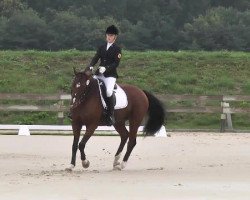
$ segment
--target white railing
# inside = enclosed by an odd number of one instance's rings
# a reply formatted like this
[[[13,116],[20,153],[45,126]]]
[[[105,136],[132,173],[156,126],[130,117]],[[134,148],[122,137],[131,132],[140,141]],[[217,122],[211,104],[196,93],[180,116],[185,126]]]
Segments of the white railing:
[[[37,134],[61,134],[59,135],[68,134],[73,134],[72,126],[68,125],[0,125],[0,127],[1,133],[6,134],[11,134],[26,135],[30,135],[30,133]],[[96,129],[96,133],[102,133],[102,135],[119,135],[116,131],[113,126],[100,126]],[[157,136],[166,136],[166,130],[164,126],[162,126],[162,128],[154,135]],[[139,133],[142,134],[144,126],[140,126],[138,130]],[[82,131],[86,130],[86,126],[82,126]],[[127,130],[129,130],[129,126],[126,126]]]

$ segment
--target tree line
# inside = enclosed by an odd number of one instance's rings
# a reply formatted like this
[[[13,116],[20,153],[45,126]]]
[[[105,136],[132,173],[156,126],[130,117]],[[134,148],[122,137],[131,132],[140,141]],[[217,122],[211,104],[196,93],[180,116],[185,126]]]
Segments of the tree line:
[[[90,50],[96,49],[104,40],[104,33],[107,26],[113,24],[119,27],[120,33],[118,42],[124,49],[133,50],[145,50],[149,49],[166,50],[173,50],[175,51],[183,49],[192,50],[225,50],[250,51],[250,0],[135,0],[44,0],[0,0],[0,49],[22,49],[55,50],[69,49]]]

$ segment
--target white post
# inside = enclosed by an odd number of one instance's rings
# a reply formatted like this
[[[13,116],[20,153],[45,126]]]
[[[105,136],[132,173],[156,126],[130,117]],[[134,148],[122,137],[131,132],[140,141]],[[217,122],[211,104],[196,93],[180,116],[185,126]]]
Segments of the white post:
[[[233,130],[232,120],[231,116],[230,107],[229,103],[224,102],[223,107],[223,113],[226,114],[226,125],[228,130]]]
[[[157,137],[166,137],[167,136],[165,126],[162,126],[158,132],[156,132],[154,136]]]
[[[62,112],[58,112],[58,123],[59,125],[63,125],[64,117],[64,113]],[[58,104],[59,104],[60,108],[61,107],[64,105],[64,101],[62,100],[60,100]]]
[[[30,131],[27,125],[20,125],[18,135],[21,136],[30,136]]]

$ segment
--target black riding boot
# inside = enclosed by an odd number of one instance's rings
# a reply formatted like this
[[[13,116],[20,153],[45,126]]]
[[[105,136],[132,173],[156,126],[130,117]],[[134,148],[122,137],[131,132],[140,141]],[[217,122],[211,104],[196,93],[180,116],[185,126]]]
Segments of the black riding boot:
[[[113,94],[111,97],[107,97],[107,122],[108,126],[114,125],[115,121],[114,114],[114,99]]]

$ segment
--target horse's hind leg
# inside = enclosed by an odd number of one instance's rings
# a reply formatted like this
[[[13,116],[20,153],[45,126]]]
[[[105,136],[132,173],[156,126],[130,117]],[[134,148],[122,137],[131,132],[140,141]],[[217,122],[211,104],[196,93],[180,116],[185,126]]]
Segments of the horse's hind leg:
[[[116,166],[115,169],[119,169],[120,170],[125,168],[130,155],[132,151],[136,144],[136,142],[137,132],[140,124],[138,121],[138,123],[132,120],[130,120],[130,130],[128,134],[129,141],[128,142],[127,146],[127,150],[124,157],[122,162],[121,164]]]
[[[115,157],[113,165],[114,169],[116,169],[116,167],[120,165],[119,158],[120,160],[121,154],[121,153],[126,143],[128,138],[128,134],[129,134],[125,126],[125,123],[118,123],[120,124],[115,124],[115,128],[116,130],[119,134],[121,139],[120,144],[117,151],[115,155]]]
[[[136,133],[135,133],[131,135],[129,135],[129,140],[127,146],[127,150],[125,155],[121,164],[121,169],[124,169],[126,166],[128,160],[133,149],[136,145]]]

